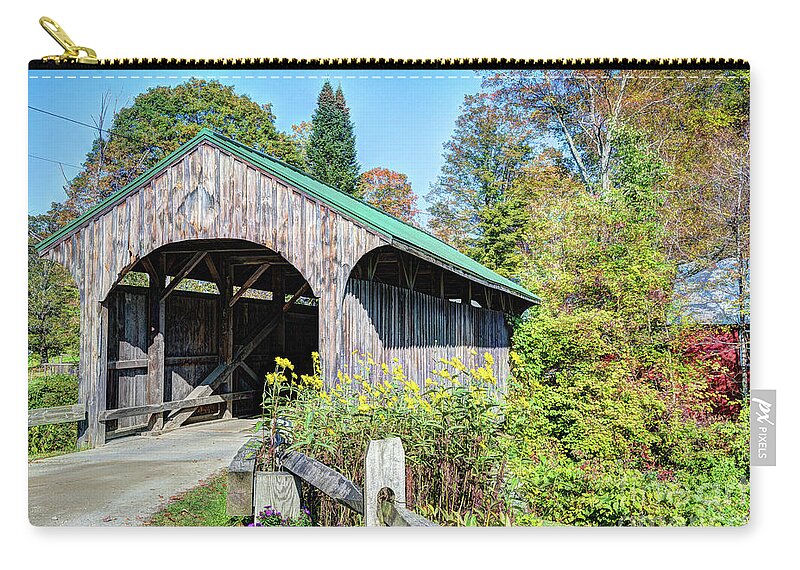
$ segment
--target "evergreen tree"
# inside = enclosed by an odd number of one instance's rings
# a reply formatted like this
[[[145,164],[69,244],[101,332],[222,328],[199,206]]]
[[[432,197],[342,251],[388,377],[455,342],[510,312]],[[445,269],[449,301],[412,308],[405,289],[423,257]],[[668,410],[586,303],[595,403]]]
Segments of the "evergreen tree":
[[[318,97],[318,105],[312,118],[312,128],[307,150],[308,166],[312,174],[321,181],[347,193],[356,194],[359,175],[359,166],[356,159],[355,137],[353,125],[341,87],[334,92],[330,83],[326,80]]]

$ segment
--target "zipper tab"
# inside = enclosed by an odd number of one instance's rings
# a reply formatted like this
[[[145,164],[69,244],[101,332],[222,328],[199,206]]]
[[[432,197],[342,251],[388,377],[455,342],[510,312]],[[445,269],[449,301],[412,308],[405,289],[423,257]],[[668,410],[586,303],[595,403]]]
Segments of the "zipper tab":
[[[76,45],[62,28],[53,20],[47,17],[41,17],[38,22],[56,42],[66,51],[61,55],[44,56],[41,60],[60,63],[67,62],[71,63],[94,64],[99,63],[96,53],[93,49]],[[82,57],[81,52],[85,53]]]

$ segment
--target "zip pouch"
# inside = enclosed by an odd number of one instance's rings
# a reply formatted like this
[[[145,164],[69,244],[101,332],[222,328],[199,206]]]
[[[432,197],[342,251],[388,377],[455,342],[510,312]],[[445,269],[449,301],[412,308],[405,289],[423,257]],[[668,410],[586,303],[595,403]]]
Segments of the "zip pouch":
[[[736,526],[748,523],[749,507],[749,65],[736,60],[104,60],[74,43],[55,22],[43,17],[41,24],[65,50],[63,55],[30,62],[29,72],[29,517],[33,525],[450,526]]]

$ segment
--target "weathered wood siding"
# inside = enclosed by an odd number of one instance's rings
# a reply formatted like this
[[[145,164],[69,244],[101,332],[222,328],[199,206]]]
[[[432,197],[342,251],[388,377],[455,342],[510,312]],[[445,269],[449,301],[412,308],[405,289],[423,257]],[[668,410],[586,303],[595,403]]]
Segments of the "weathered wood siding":
[[[109,365],[107,376],[107,409],[130,407],[148,404],[146,394],[147,372],[147,290],[124,287],[115,291],[108,299],[109,327],[107,358]],[[148,416],[133,416],[111,421],[106,428],[110,431],[147,424]]]
[[[499,387],[503,388],[509,373],[508,355],[510,343],[509,332],[502,313],[434,297],[429,295],[372,281],[352,279],[347,284],[342,313],[342,327],[346,341],[342,361],[349,371],[359,371],[358,355],[353,354],[356,350],[362,355],[370,353],[376,362],[392,363],[396,357],[409,377],[421,383],[427,378],[434,378],[432,371],[444,368],[438,359],[457,356],[469,367],[484,364],[484,353],[490,353],[494,359],[494,369],[499,381]]]
[[[98,413],[106,404],[105,354],[107,309],[103,304],[112,288],[129,267],[161,246],[185,240],[226,238],[248,240],[265,246],[280,254],[300,271],[320,299],[319,322],[331,324],[319,329],[319,349],[327,371],[336,369],[343,344],[340,327],[334,325],[341,320],[341,301],[351,269],[365,253],[389,242],[386,238],[358,224],[297,189],[209,144],[204,142],[166,167],[162,172],[49,250],[47,256],[70,269],[81,293],[81,332],[80,401],[87,404],[87,423],[82,426],[81,443],[93,446],[104,442],[104,427],[98,420]]]
[[[185,398],[218,364],[219,328],[218,297],[183,291],[176,291],[166,300],[165,361],[165,400],[172,401]]]

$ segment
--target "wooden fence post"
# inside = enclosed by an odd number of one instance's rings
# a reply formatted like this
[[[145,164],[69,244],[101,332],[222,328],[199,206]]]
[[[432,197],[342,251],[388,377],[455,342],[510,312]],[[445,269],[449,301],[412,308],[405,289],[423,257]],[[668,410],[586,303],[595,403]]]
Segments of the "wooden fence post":
[[[405,456],[401,439],[396,437],[382,440],[371,440],[368,447],[365,465],[364,516],[366,526],[382,526],[379,511],[378,496],[381,489],[388,488],[393,492],[395,504],[405,507],[406,503],[405,464]]]

